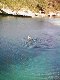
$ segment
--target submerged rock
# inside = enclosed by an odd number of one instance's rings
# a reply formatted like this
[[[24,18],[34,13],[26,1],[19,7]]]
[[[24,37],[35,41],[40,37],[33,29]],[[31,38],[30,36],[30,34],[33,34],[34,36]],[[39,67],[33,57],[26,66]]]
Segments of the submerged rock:
[[[53,38],[55,37],[48,35],[43,34],[47,37],[45,37],[43,36],[39,38],[37,37],[38,38],[33,38],[29,36],[26,38],[24,38],[23,43],[23,47],[30,49],[34,48],[35,49],[39,48],[40,49],[52,49],[56,47],[56,41],[55,43],[56,39]]]

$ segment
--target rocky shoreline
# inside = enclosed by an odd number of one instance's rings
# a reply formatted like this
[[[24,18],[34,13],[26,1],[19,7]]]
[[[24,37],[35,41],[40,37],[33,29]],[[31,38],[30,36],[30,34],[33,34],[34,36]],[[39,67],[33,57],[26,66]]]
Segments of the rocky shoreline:
[[[52,12],[47,13],[47,14],[43,11],[44,12],[40,11],[38,13],[34,12],[32,12],[32,11],[28,9],[22,8],[18,11],[14,11],[8,8],[1,8],[0,11],[0,15],[5,16],[10,16],[19,17],[23,17],[36,18],[42,18],[46,17],[53,18],[57,17],[60,18],[60,11]]]

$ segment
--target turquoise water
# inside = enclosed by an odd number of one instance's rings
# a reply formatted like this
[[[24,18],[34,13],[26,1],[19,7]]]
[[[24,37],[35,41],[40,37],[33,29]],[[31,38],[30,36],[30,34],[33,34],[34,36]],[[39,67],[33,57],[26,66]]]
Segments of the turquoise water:
[[[6,17],[0,17],[0,80],[60,80],[60,27],[59,25],[55,25],[50,22],[51,20],[44,19],[40,19],[22,18]],[[28,40],[28,35],[31,36],[32,40]],[[60,19],[57,20],[60,21]]]

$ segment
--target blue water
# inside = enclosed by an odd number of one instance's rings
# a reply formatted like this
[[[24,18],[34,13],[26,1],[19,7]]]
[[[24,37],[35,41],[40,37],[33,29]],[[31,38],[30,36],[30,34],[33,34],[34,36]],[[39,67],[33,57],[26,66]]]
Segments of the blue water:
[[[54,25],[54,24],[50,22],[52,21],[49,19],[39,19],[23,18],[6,17],[1,17],[0,15],[0,80],[60,80],[60,26],[58,25]],[[28,36],[29,36],[33,39],[29,40],[28,40]],[[60,21],[60,19],[55,19],[58,21]]]

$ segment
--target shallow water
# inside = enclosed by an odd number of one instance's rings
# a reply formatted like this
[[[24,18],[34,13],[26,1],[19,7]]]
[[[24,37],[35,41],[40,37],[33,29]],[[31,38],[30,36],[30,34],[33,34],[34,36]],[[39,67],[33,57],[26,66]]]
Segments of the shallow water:
[[[55,24],[51,23],[51,20],[49,19],[39,19],[23,18],[6,17],[0,17],[0,80],[60,80],[60,26],[58,25],[53,25]],[[28,40],[28,35],[31,36],[32,39],[30,40]],[[60,21],[60,19],[57,20]]]

